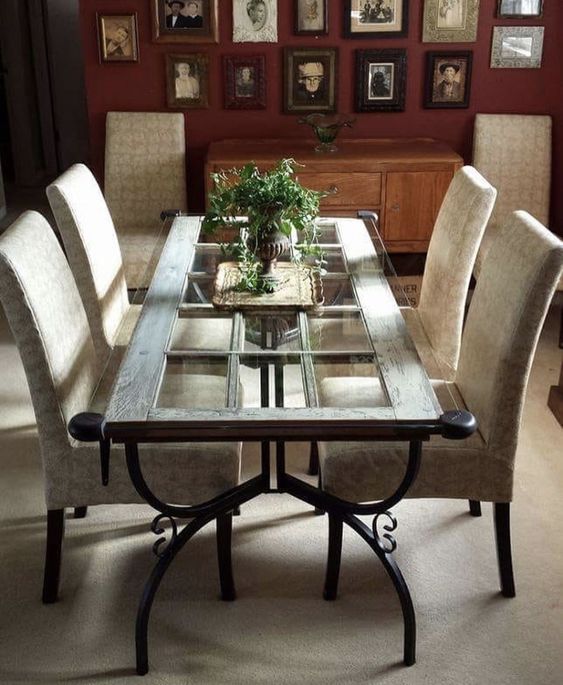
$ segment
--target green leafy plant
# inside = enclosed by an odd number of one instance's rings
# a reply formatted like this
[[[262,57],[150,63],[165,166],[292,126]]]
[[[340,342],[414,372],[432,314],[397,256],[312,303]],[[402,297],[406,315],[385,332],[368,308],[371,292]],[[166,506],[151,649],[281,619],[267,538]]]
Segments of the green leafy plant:
[[[238,262],[241,274],[240,289],[258,293],[272,291],[272,282],[262,277],[262,265],[258,255],[261,241],[276,231],[288,238],[291,243],[291,256],[294,261],[301,261],[308,258],[313,260],[315,268],[322,268],[323,260],[318,241],[319,231],[315,225],[320,199],[328,193],[307,189],[300,184],[295,176],[296,162],[292,159],[282,159],[273,169],[262,172],[253,164],[248,164],[240,169],[232,169],[211,174],[215,189],[209,195],[209,210],[204,217],[202,228],[208,235],[228,227],[238,228],[239,232],[233,241],[221,245],[223,252],[230,255]]]

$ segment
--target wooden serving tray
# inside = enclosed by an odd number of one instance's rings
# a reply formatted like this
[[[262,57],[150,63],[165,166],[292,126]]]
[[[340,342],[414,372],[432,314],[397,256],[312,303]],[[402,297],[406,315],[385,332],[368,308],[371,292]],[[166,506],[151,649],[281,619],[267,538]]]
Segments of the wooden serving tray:
[[[212,302],[217,309],[256,311],[268,310],[285,311],[314,309],[322,305],[324,301],[322,282],[320,275],[317,271],[309,267],[289,262],[278,262],[276,269],[280,279],[280,285],[274,293],[255,294],[237,289],[240,279],[240,271],[237,262],[224,262],[218,265]]]

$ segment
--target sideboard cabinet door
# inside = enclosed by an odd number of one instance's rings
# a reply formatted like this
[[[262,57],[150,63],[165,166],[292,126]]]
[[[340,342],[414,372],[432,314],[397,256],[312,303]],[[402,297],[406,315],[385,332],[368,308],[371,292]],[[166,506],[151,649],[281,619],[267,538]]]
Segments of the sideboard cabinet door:
[[[427,249],[435,220],[446,192],[453,176],[453,171],[422,171],[418,172],[387,172],[386,179],[385,204],[383,223],[383,237],[388,248],[393,251],[394,243],[400,243],[401,250],[410,251],[423,251]]]

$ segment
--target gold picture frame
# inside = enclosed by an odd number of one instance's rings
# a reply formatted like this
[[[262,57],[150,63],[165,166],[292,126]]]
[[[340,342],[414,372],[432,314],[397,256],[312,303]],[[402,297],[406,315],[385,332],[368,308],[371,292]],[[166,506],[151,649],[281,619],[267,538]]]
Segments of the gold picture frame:
[[[218,18],[218,0],[151,0],[151,6],[153,37],[153,42],[170,43],[219,43]]]
[[[423,30],[422,41],[433,43],[452,43],[475,42],[477,38],[477,32],[480,0],[424,0]]]
[[[97,22],[99,57],[100,63],[119,62],[138,62],[139,58],[137,13],[110,14],[104,13],[96,13]]]

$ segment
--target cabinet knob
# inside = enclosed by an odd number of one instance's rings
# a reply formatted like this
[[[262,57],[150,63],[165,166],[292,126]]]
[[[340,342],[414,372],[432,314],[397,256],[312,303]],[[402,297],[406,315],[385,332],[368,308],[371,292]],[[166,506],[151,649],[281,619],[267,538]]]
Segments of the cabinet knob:
[[[330,194],[334,194],[338,193],[338,188],[337,186],[333,184],[333,185],[329,187],[328,191]]]

